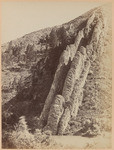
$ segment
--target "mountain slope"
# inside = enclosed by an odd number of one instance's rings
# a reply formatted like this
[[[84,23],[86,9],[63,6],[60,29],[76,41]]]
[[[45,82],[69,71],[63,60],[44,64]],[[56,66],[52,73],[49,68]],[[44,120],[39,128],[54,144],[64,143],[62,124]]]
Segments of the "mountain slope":
[[[37,128],[41,128],[43,132],[51,131],[51,134],[56,134],[63,135],[61,134],[75,135],[82,134],[86,136],[92,135],[87,130],[93,130],[93,124],[97,124],[101,130],[107,131],[111,130],[111,69],[111,20],[110,10],[108,6],[102,6],[94,9],[71,21],[60,26],[56,26],[52,28],[48,28],[28,34],[20,38],[5,44],[2,47],[2,86],[3,118],[3,129],[6,130],[13,129],[14,124],[19,121],[20,116],[25,116],[31,131],[33,131]],[[98,132],[99,131],[95,131],[97,136]]]

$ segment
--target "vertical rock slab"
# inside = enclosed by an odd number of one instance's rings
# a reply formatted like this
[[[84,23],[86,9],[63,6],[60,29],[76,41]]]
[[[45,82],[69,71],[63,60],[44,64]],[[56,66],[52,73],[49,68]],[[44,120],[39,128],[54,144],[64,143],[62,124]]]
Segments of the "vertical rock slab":
[[[85,51],[84,49],[86,48],[82,47],[81,46],[80,51],[83,53],[81,53],[78,51],[75,56],[71,64],[71,66],[66,77],[66,79],[64,85],[62,94],[65,99],[65,101],[69,101],[69,99],[73,90],[75,82],[75,79],[76,81],[79,77],[82,71],[83,65],[84,65],[85,55]]]
[[[83,29],[79,31],[76,37],[74,44],[76,47],[77,50],[78,48],[78,47],[82,38],[84,38],[84,30]]]
[[[44,130],[50,130],[53,135],[56,135],[57,134],[58,124],[60,120],[62,113],[63,115],[64,107],[63,109],[64,103],[64,97],[60,95],[56,95],[55,99],[52,105],[51,106],[47,122],[47,124],[44,128]]]
[[[78,93],[76,98],[72,105],[72,110],[71,117],[76,117],[79,109],[79,105],[80,107],[83,99],[83,89],[80,89],[79,93]]]
[[[90,42],[90,44],[94,45],[93,46],[93,50],[96,50],[99,39],[99,37],[102,31],[102,27],[103,25],[101,20],[99,19],[96,24],[94,28],[93,35],[92,33],[92,38]]]
[[[81,103],[83,96],[83,87],[85,84],[86,79],[89,71],[90,65],[90,61],[88,60],[86,60],[82,73],[79,79],[77,80],[76,80],[74,88],[72,94],[70,98],[72,103],[72,110],[71,108],[72,112],[73,113],[71,113],[73,117],[76,117],[78,110],[78,109],[81,104]]]
[[[93,13],[87,21],[86,27],[84,28],[84,32],[87,37],[88,35],[91,30],[91,25],[93,22],[95,18],[95,13]]]
[[[59,123],[58,131],[58,135],[63,135],[65,130],[67,126],[69,121],[70,121],[71,114],[70,113],[70,109],[68,106],[64,111],[64,112]]]

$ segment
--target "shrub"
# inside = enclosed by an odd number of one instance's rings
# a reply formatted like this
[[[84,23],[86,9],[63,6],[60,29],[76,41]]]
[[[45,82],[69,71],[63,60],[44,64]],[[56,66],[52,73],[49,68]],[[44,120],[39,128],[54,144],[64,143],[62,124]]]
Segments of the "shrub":
[[[14,147],[19,148],[33,148],[34,139],[33,135],[29,132],[29,130],[27,126],[27,124],[25,120],[25,117],[23,116],[21,117],[20,118],[20,119],[18,123],[18,124],[15,125],[15,130],[12,131],[9,136],[9,141],[13,143]]]
[[[3,135],[4,135],[3,139],[3,143],[2,143],[4,148],[13,148],[24,149],[22,148],[26,149],[31,148],[37,149],[35,148],[52,148],[52,147],[57,145],[54,140],[52,140],[51,136],[50,136],[38,129],[35,130],[34,134],[30,133],[30,128],[29,130],[24,116],[21,116],[18,123],[15,126],[15,130],[8,132],[4,132]]]
[[[92,118],[88,119],[87,119],[83,121],[81,129],[77,131],[74,135],[81,135],[87,137],[93,137],[101,134],[100,126],[97,120]]]
[[[91,137],[96,136],[100,134],[100,127],[98,123],[95,119],[87,119],[89,120],[85,121],[83,129],[84,133],[83,131],[82,136],[84,136]]]
[[[55,29],[52,29],[51,33],[50,34],[50,41],[49,39],[50,43],[50,45],[53,49],[54,48],[57,46],[58,40],[57,34]]]
[[[60,29],[59,27],[58,34],[59,39],[64,46],[67,44],[68,40],[68,36],[66,31],[64,27],[63,25]]]

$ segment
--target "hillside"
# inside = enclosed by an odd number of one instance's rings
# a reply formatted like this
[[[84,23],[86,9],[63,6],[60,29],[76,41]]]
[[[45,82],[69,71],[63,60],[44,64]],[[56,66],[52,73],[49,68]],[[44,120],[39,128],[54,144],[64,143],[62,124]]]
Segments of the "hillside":
[[[73,20],[60,26],[56,26],[52,28],[48,28],[33,32],[15,40],[9,42],[2,45],[2,118],[3,140],[3,148],[15,148],[16,144],[19,149],[18,140],[12,143],[12,139],[16,139],[16,134],[18,134],[18,130],[24,132],[26,129],[31,138],[32,136],[37,134],[44,135],[60,135],[92,137],[100,135],[105,132],[111,132],[111,107],[112,103],[111,96],[111,86],[112,82],[111,69],[111,37],[112,39],[111,30],[111,17],[110,6],[107,5],[93,9]],[[26,148],[25,145],[20,148]],[[38,141],[42,142],[41,139]]]

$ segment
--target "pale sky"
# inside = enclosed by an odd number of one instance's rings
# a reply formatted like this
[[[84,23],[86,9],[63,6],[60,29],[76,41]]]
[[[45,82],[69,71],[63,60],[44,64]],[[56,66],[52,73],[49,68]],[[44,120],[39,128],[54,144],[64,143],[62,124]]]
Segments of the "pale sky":
[[[2,3],[2,11],[1,15],[2,19],[2,41],[0,42],[4,43],[15,39],[31,32],[36,31],[40,29],[53,26],[62,24],[71,20],[74,19],[80,15],[93,8],[99,6],[103,4],[104,3],[98,2],[83,2],[69,1],[71,0],[64,2],[66,1],[47,1],[49,2],[43,1],[26,1],[22,0],[24,1],[13,1],[7,2],[9,1],[3,2]]]

